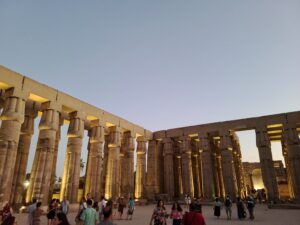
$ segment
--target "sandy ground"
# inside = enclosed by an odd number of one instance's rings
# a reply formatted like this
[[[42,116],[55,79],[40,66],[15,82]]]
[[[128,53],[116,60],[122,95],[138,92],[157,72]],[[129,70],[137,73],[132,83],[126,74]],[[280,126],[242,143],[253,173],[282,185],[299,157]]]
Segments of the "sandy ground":
[[[218,219],[213,216],[213,211],[211,206],[203,206],[203,214],[205,218],[207,225],[230,224],[243,225],[247,224],[268,225],[300,225],[300,210],[276,209],[269,209],[264,205],[256,205],[255,210],[255,220],[252,221],[248,219],[240,222],[237,218],[237,214],[235,205],[232,209],[233,213],[232,220],[228,221],[226,218],[225,209],[222,208],[221,217]],[[149,225],[150,220],[154,205],[149,205],[147,206],[137,206],[133,216],[133,220],[119,220],[115,219],[114,223],[118,225]],[[18,225],[27,225],[27,214],[15,214],[18,221]],[[76,213],[68,214],[69,221],[71,225],[75,225],[75,220],[74,220]],[[41,225],[47,225],[47,221],[46,216],[42,216],[42,220]],[[171,207],[172,206],[166,205],[168,212],[170,211]],[[172,225],[172,221],[168,218],[168,225]],[[124,212],[127,211],[125,208]]]

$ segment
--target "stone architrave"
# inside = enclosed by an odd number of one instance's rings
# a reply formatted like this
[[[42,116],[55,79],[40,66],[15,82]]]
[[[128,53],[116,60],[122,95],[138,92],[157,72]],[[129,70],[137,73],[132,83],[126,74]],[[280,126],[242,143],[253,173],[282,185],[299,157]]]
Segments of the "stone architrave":
[[[271,144],[268,136],[266,127],[260,127],[256,129],[256,143],[259,153],[261,167],[263,182],[267,192],[267,196],[269,201],[275,201],[279,199],[279,195],[276,177],[275,170],[273,165],[273,161],[271,149]]]
[[[189,196],[194,197],[194,186],[193,181],[192,164],[191,153],[192,155],[191,143],[191,139],[188,137],[181,137],[180,144],[181,157],[182,165],[183,193],[186,194],[191,195]]]
[[[164,144],[163,150],[164,168],[164,193],[167,194],[168,194],[169,200],[173,199],[174,195],[174,175],[173,148],[173,144],[171,139],[170,138],[166,138],[163,140]]]
[[[202,170],[202,172],[201,170],[202,175],[202,179],[203,189],[202,187],[203,193],[203,198],[206,200],[212,200],[213,197],[214,183],[213,171],[212,158],[209,140],[207,134],[201,134],[200,132],[199,136],[200,142],[199,150],[201,151],[202,161],[201,159],[202,165],[201,164]]]
[[[30,178],[30,182],[29,187],[27,192],[26,201],[29,202],[34,198],[38,199],[40,201],[45,205],[48,203],[49,195],[49,190],[51,182],[55,145],[56,133],[58,129],[59,125],[59,107],[51,102],[47,102],[42,104],[42,115],[39,126],[39,134],[38,141],[33,164]]]
[[[286,144],[287,150],[288,171],[290,174],[290,179],[292,186],[293,193],[295,198],[296,202],[300,203],[300,178],[299,174],[300,168],[300,143],[299,136],[297,131],[296,124],[285,124],[284,127],[284,140]]]
[[[129,197],[134,197],[134,153],[135,147],[134,138],[132,132],[129,131],[123,132],[122,147],[124,154],[124,159],[122,165],[121,171],[122,189],[121,187],[122,192],[122,196]]]
[[[21,127],[21,132],[19,140],[18,148],[15,166],[13,180],[13,184],[11,194],[11,198],[12,202],[16,207],[16,205],[20,206],[23,202],[22,203],[24,192],[24,183],[26,175],[26,172],[31,141],[32,136],[34,132],[34,121],[37,116],[37,111],[35,102],[31,102],[26,106],[25,113],[25,119]]]
[[[146,145],[147,141],[145,137],[141,136],[140,135],[137,139],[137,156],[136,167],[135,186],[135,198],[142,199],[146,197],[145,194],[145,186],[146,166]]]
[[[161,192],[160,183],[160,175],[162,170],[160,160],[161,162],[159,151],[158,142],[160,141],[154,140],[149,140],[148,145],[148,151],[147,158],[148,156],[147,171],[146,180],[147,198],[153,200],[155,199],[155,194],[157,194]]]
[[[108,151],[107,171],[106,172],[105,194],[105,196],[107,199],[111,198],[115,199],[119,197],[120,195],[120,182],[121,184],[120,177],[121,179],[120,172],[120,168],[119,170],[120,164],[120,148],[121,142],[120,138],[121,134],[120,129],[119,127],[114,126],[109,128],[110,130],[110,141],[108,145],[109,150]]]
[[[233,159],[233,155],[232,151],[233,149],[230,134],[228,131],[223,131],[222,133],[221,131],[220,142],[221,158],[222,164],[222,168],[223,182],[225,191],[225,195],[229,195],[233,200],[235,200],[237,192],[237,183],[236,176]]]
[[[94,120],[96,121],[91,121],[91,126],[88,134],[89,136],[89,141],[88,158],[86,171],[85,190],[85,195],[88,193],[97,200],[100,200],[101,195],[103,192],[101,187],[102,167],[103,164],[102,159],[102,155],[104,136],[104,130],[103,126],[100,125],[99,120]]]
[[[80,162],[81,156],[82,142],[84,130],[84,120],[85,116],[78,112],[71,112],[70,115],[70,122],[68,130],[68,141],[66,155],[65,159],[63,176],[61,190],[61,194],[60,198],[66,197],[71,203],[76,203],[78,199],[78,194],[80,174]]]
[[[21,126],[24,121],[25,111],[25,100],[27,96],[16,88],[12,88],[4,92],[6,96],[1,116],[2,121],[0,131],[0,205],[6,201],[10,201],[11,192],[15,165],[20,134]]]

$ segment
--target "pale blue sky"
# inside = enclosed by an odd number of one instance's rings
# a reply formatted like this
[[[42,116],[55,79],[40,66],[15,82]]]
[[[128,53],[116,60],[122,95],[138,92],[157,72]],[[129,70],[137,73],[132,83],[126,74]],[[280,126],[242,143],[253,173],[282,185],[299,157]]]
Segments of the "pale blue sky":
[[[122,117],[153,131],[183,126],[257,116],[299,110],[300,78],[300,1],[296,0],[279,1],[275,0],[219,1],[135,0],[115,1],[30,1],[0,0],[0,64]],[[240,134],[244,157],[250,161],[254,161],[258,158],[253,132]],[[65,142],[61,142],[60,151],[64,157]],[[275,149],[275,158],[280,157],[278,145]]]

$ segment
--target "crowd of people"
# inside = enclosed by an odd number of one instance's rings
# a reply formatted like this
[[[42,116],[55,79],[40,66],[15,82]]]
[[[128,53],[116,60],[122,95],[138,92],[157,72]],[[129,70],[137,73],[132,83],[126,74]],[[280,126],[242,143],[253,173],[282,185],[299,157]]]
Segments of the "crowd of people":
[[[127,203],[123,198],[116,199],[118,201],[107,200],[102,196],[99,202],[93,200],[93,198],[88,195],[86,197],[82,197],[77,214],[75,218],[76,225],[115,225],[112,218],[121,220],[124,219],[131,220],[135,208],[134,203],[134,199],[130,198]],[[166,225],[169,217],[172,221],[172,225],[205,225],[205,220],[202,211],[201,199],[192,199],[189,195],[185,195],[184,201],[185,213],[179,202],[174,202],[170,212],[167,211],[163,201],[159,200],[151,216],[150,225]],[[34,199],[31,204],[27,206],[28,216],[28,225],[41,225],[41,216],[45,213],[48,220],[48,225],[70,225],[67,216],[70,210],[69,201],[65,198],[61,202],[57,199],[52,199],[49,204],[46,213],[41,208],[41,203]],[[249,219],[254,220],[254,214],[255,200],[252,195],[248,195],[244,201],[239,197],[236,198],[237,219],[244,220],[249,213]],[[228,194],[225,199],[221,201],[221,199],[217,197],[213,204],[214,216],[220,218],[223,206],[225,209],[226,216],[228,220],[232,220],[232,212],[233,202],[230,196]],[[16,225],[17,223],[16,218],[12,215],[11,206],[7,202],[0,212],[1,218],[1,225]],[[127,206],[128,208],[126,218],[123,218],[124,210]]]

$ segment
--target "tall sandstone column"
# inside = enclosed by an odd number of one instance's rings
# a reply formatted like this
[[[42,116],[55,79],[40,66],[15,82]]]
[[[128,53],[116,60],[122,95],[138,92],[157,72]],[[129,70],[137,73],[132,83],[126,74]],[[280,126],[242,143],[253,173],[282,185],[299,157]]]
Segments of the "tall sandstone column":
[[[21,127],[21,132],[19,140],[17,155],[14,172],[13,180],[13,184],[11,194],[11,199],[13,204],[19,206],[22,204],[22,200],[24,193],[24,183],[25,179],[29,153],[31,141],[32,136],[34,132],[34,121],[37,115],[36,103],[31,102],[25,110],[25,118],[24,122]]]
[[[121,171],[122,175],[121,174],[122,185],[122,189],[121,187],[122,192],[122,196],[130,197],[134,197],[134,157],[135,143],[133,134],[129,131],[123,133],[123,145],[122,147],[124,151],[124,159],[122,165]]]
[[[200,133],[199,135],[200,143],[200,147],[202,162],[202,166],[201,164],[202,169],[201,174],[202,172],[202,179],[203,189],[202,187],[203,193],[203,198],[206,200],[212,200],[213,196],[214,182],[213,171],[212,158],[209,140],[208,136],[205,134]]]
[[[296,124],[285,124],[284,127],[284,140],[286,143],[287,148],[288,168],[289,166],[288,171],[290,174],[290,178],[293,192],[296,202],[300,203],[300,174],[299,176],[300,168],[300,142],[298,134],[296,127]]]
[[[199,159],[200,155],[199,153],[199,149],[198,142],[194,141],[193,143],[192,154],[192,172],[193,176],[194,192],[194,196],[198,198],[200,198],[201,194],[200,180],[201,178],[200,171],[201,173],[201,167],[199,163],[199,161],[202,162]]]
[[[119,127],[113,126],[114,127],[110,127],[110,141],[108,145],[109,150],[108,151],[108,156],[107,167],[106,176],[105,193],[105,197],[107,198],[111,198],[115,199],[119,197],[120,193],[119,194],[120,188],[120,168],[119,170],[120,164],[120,148],[121,142],[120,138],[121,134],[120,129]]]
[[[192,155],[191,143],[191,139],[188,137],[182,137],[180,141],[180,149],[182,157],[181,156],[182,162],[182,168],[183,188],[183,193],[186,194],[190,195],[193,199],[194,195],[194,186],[193,181],[192,164],[191,153]]]
[[[30,184],[28,190],[26,199],[28,203],[33,198],[35,198],[42,202],[45,206],[48,202],[49,194],[49,189],[51,181],[53,161],[55,146],[56,133],[58,129],[59,123],[59,107],[54,104],[50,102],[42,103],[42,115],[39,126],[40,131],[36,150],[33,164],[30,179]]]
[[[273,161],[271,149],[271,144],[268,136],[266,127],[260,127],[256,129],[256,142],[259,153],[263,181],[267,192],[267,196],[269,201],[274,201],[278,200],[279,196],[277,183],[275,171],[273,164]]]
[[[233,155],[232,151],[233,149],[231,141],[230,133],[227,131],[222,131],[221,134],[220,144],[221,154],[223,181],[225,190],[225,194],[230,196],[233,200],[235,200],[237,192],[237,183],[234,165],[233,159]]]
[[[163,151],[164,157],[164,193],[167,194],[168,194],[169,200],[173,199],[174,195],[174,171],[173,152],[173,144],[171,139],[170,138],[166,138],[162,141],[164,142],[164,146]]]
[[[91,121],[91,127],[88,134],[89,136],[89,140],[88,159],[86,171],[85,190],[85,194],[90,193],[90,195],[99,201],[102,193],[103,193],[103,191],[101,187],[102,167],[102,155],[104,136],[104,130],[103,126],[101,126],[98,120],[94,120],[96,121]]]
[[[293,187],[291,172],[291,171],[288,158],[288,148],[287,144],[284,140],[284,138],[283,137],[281,142],[282,146],[282,152],[285,164],[287,176],[288,185],[289,195],[290,198],[293,199],[295,198]]]
[[[25,107],[25,95],[18,90],[14,88],[6,90],[6,97],[3,110],[1,116],[2,121],[0,131],[0,205],[5,201],[10,201],[10,196],[12,185],[15,165],[17,152],[20,133],[21,129],[21,125],[24,121]]]
[[[148,156],[147,171],[146,180],[147,198],[153,200],[155,199],[155,194],[157,194],[161,192],[160,177],[161,172],[163,169],[161,163],[160,154],[157,140],[149,140],[148,145],[148,153],[147,158]]]
[[[145,137],[141,136],[137,138],[137,155],[136,168],[135,187],[135,197],[139,199],[144,199],[145,197],[145,185],[146,165],[146,143],[147,141]]]
[[[70,122],[68,130],[68,141],[64,167],[63,177],[62,181],[61,194],[60,198],[66,197],[71,203],[76,203],[77,201],[79,185],[80,175],[80,162],[81,156],[82,142],[84,130],[84,115],[82,115],[78,112],[71,112],[70,115]]]

